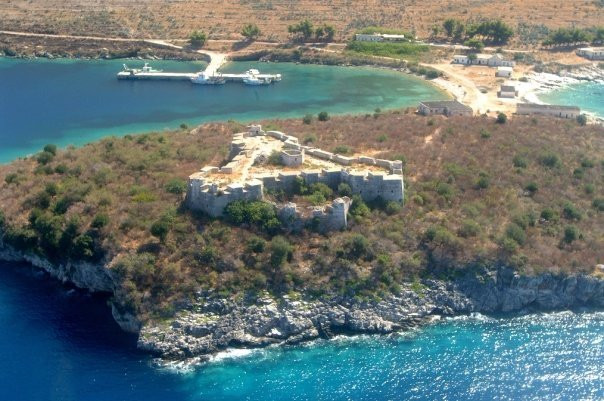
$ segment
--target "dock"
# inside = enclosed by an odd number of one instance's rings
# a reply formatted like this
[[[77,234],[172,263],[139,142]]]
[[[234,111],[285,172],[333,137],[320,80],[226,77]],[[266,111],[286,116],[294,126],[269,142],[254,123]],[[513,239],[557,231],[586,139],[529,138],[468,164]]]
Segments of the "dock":
[[[164,72],[144,72],[126,71],[122,71],[117,73],[117,79],[122,80],[191,80],[197,73],[186,73]]]
[[[199,52],[206,55],[211,59],[205,70],[193,73],[166,72],[159,70],[155,70],[146,63],[141,69],[129,68],[124,64],[124,70],[117,73],[117,80],[168,80],[172,81],[185,80],[198,84],[222,84],[226,82],[242,82],[251,85],[264,85],[280,81],[282,76],[279,74],[264,74],[255,69],[251,69],[243,73],[238,74],[228,73],[222,73],[217,70],[226,62],[226,54],[200,50]]]

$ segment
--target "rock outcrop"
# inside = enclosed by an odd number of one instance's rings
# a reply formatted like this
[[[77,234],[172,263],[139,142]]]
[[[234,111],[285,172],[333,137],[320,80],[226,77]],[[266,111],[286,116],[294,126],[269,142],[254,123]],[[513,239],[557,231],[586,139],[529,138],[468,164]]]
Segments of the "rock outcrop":
[[[271,344],[290,344],[315,339],[319,337],[327,338],[338,333],[389,333],[413,327],[436,315],[443,316],[476,312],[489,313],[527,312],[566,309],[585,306],[599,308],[604,307],[604,280],[584,275],[558,276],[547,274],[529,277],[519,275],[510,269],[503,268],[478,277],[469,277],[450,283],[428,279],[422,286],[405,285],[398,295],[374,302],[362,301],[346,298],[336,298],[328,300],[294,300],[286,296],[278,300],[266,297],[251,301],[234,301],[214,298],[209,294],[199,294],[196,303],[191,309],[179,312],[174,320],[163,326],[145,325],[141,330],[138,344],[140,348],[168,358],[183,358],[213,353],[229,347],[261,347]]]

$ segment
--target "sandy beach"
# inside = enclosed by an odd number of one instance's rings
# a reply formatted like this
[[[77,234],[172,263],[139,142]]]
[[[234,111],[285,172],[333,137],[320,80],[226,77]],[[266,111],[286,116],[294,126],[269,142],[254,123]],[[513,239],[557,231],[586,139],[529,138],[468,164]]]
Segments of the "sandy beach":
[[[425,65],[443,72],[444,76],[433,80],[433,83],[449,93],[457,100],[471,107],[476,114],[494,115],[501,112],[509,115],[515,113],[517,104],[523,102],[544,104],[539,98],[539,94],[570,85],[587,81],[604,82],[604,72],[595,65],[587,65],[572,72],[563,72],[559,75],[548,73],[539,73],[532,71],[531,66],[518,65],[514,68],[514,72],[511,78],[503,78],[495,77],[496,68],[484,66],[467,66],[444,63]],[[502,85],[513,85],[519,94],[514,99],[500,98],[496,95]]]

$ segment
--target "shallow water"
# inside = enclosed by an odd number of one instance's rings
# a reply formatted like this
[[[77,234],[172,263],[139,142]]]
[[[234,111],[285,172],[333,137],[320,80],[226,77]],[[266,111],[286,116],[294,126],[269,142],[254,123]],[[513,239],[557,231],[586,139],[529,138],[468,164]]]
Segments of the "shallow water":
[[[504,319],[495,319],[478,316],[446,320],[402,336],[341,338],[331,341],[319,341],[301,346],[250,351],[234,350],[220,355],[211,362],[190,370],[179,367],[159,368],[151,358],[135,350],[135,338],[122,333],[111,318],[105,299],[66,288],[28,266],[0,263],[0,356],[0,399],[5,400],[264,400],[445,400],[571,400],[604,398],[604,313],[556,313]]]
[[[550,104],[556,104],[574,106],[578,106],[582,111],[594,114],[600,117],[604,118],[604,83],[585,82],[577,84],[569,85],[552,91],[543,93],[538,96],[541,101]]]
[[[284,63],[265,63],[235,62],[225,66],[224,72],[242,72],[253,67],[265,72],[282,73],[283,81],[269,86],[250,87],[240,83],[230,83],[220,86],[203,86],[184,81],[118,81],[115,76],[124,62],[133,67],[140,67],[143,61],[121,60],[88,61],[84,60],[27,60],[0,58],[0,162],[5,162],[37,151],[47,143],[80,145],[107,136],[177,127],[183,122],[188,124],[233,119],[241,121],[300,116],[326,111],[332,114],[353,113],[372,113],[376,108],[387,109],[414,106],[422,99],[444,99],[447,95],[422,79],[385,69],[355,68]],[[152,61],[151,66],[169,71],[199,71],[205,64],[198,62]]]

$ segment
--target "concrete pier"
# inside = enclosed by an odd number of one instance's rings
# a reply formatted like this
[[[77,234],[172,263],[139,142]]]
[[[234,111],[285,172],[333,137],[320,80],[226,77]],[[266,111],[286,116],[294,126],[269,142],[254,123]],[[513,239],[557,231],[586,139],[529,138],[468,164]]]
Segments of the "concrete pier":
[[[219,80],[223,80],[229,82],[242,82],[251,76],[247,73],[239,74],[223,74],[218,71],[226,61],[226,54],[202,50],[197,51],[209,57],[210,61],[204,72],[192,73],[184,73],[155,71],[146,63],[142,69],[126,69],[117,73],[117,79],[123,80],[191,80],[201,74]],[[253,76],[262,81],[274,82],[281,80],[281,74],[263,74],[258,73]],[[180,48],[179,46],[171,45],[171,47]]]

